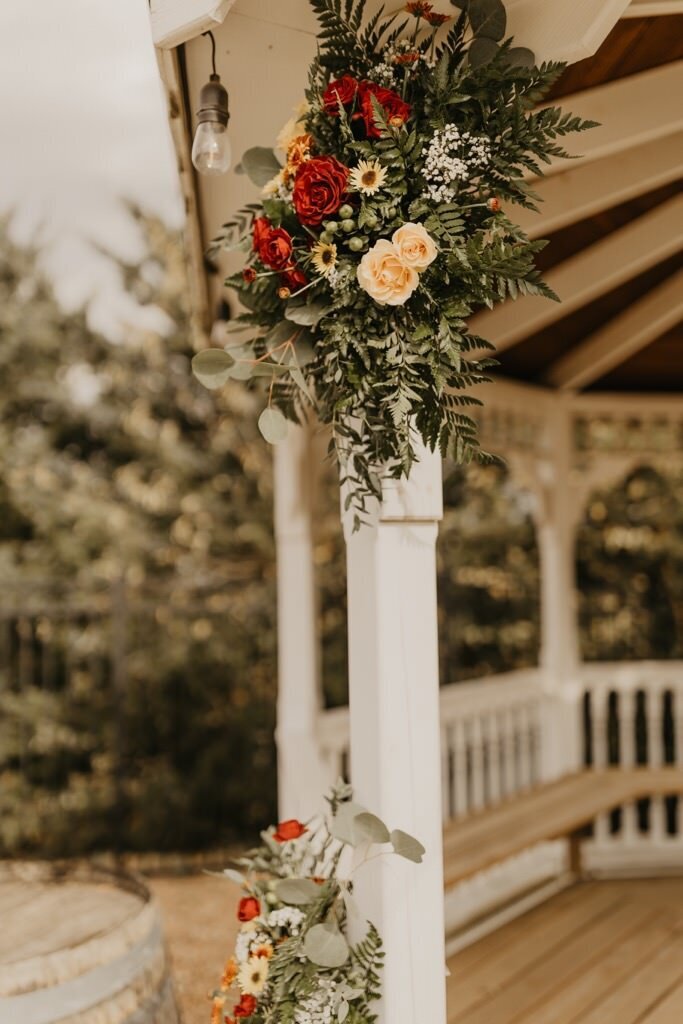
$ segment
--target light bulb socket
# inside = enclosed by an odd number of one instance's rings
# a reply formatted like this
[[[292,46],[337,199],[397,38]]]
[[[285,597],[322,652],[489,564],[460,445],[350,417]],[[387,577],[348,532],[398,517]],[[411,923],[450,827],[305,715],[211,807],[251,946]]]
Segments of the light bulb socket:
[[[228,93],[220,80],[220,76],[214,73],[210,75],[210,80],[201,88],[199,100],[199,108],[196,113],[197,123],[217,123],[227,126],[229,119]]]

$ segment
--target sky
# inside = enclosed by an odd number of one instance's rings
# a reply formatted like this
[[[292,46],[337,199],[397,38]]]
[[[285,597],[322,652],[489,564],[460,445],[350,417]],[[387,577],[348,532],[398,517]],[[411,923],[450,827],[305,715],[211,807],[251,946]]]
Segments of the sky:
[[[71,307],[87,301],[92,324],[115,337],[125,329],[125,323],[143,316],[123,292],[111,264],[94,250],[91,241],[134,259],[141,241],[121,205],[121,197],[131,198],[176,226],[183,221],[171,141],[166,122],[165,104],[150,35],[146,0],[0,0],[0,212],[12,211],[12,231],[17,238],[40,240],[45,268],[52,277],[62,303]]]

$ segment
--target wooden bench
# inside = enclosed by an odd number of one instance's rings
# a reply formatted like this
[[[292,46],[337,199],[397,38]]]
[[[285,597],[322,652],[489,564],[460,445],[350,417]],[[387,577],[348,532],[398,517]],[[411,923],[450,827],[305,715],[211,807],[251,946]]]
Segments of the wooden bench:
[[[587,829],[599,815],[644,798],[683,795],[683,768],[654,768],[586,770],[537,787],[530,791],[448,825],[444,833],[444,877],[446,890],[467,879],[537,844],[554,839],[567,838],[570,844],[570,868],[578,876],[581,872],[581,844]]]

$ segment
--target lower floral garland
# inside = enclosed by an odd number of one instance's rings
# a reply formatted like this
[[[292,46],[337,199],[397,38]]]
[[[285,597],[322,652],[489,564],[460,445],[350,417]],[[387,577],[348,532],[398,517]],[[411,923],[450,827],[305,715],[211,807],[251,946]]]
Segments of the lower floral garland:
[[[340,782],[326,799],[330,813],[305,825],[295,820],[284,821],[262,833],[263,844],[236,862],[241,870],[228,869],[219,875],[239,883],[244,891],[237,910],[240,927],[233,956],[227,961],[219,988],[212,995],[212,1024],[234,1024],[239,1018],[257,1024],[370,1024],[377,1019],[371,1007],[381,996],[382,940],[375,926],[364,920],[353,897],[353,874],[362,868],[371,853],[395,854],[420,864],[425,850],[417,840],[401,830],[390,831],[380,819],[352,801],[351,788]]]

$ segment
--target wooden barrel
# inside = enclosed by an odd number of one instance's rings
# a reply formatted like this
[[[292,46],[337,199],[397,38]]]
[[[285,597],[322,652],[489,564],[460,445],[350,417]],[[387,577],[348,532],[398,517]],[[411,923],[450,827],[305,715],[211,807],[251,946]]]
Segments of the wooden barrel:
[[[178,1015],[158,911],[146,886],[136,877],[90,868],[78,868],[49,865],[1,863],[0,868],[0,1023],[8,1024],[178,1024]]]

